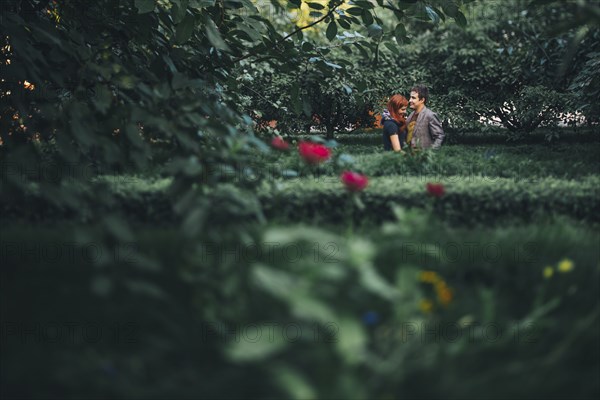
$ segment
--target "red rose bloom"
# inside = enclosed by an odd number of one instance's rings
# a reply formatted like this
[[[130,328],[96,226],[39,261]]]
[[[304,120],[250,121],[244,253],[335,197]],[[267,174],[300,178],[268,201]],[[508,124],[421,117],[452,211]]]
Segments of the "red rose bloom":
[[[319,164],[325,161],[329,158],[331,154],[330,149],[325,146],[321,144],[317,144],[309,142],[299,142],[299,152],[301,156],[307,163],[312,165]]]
[[[368,184],[368,180],[367,176],[355,172],[349,171],[344,171],[341,176],[341,180],[345,186],[348,191],[355,192],[359,192],[365,189]]]
[[[445,193],[445,188],[443,184],[439,183],[427,183],[426,185],[426,189],[429,195],[433,196],[434,197],[442,197]]]
[[[271,144],[271,146],[276,149],[283,151],[288,150],[289,148],[289,143],[285,141],[285,140],[278,136],[276,136],[272,139]]]

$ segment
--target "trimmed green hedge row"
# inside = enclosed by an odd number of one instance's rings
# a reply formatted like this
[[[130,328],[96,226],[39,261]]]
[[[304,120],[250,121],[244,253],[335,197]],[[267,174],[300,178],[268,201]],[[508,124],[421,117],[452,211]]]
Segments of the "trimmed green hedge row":
[[[523,144],[536,144],[547,143],[547,137],[551,134],[559,135],[555,142],[581,143],[585,142],[592,143],[600,141],[599,131],[598,127],[578,127],[576,131],[573,127],[566,127],[564,128],[539,128],[532,133],[517,138],[516,142]],[[445,145],[475,145],[506,144],[510,139],[515,140],[511,133],[505,129],[500,127],[487,127],[487,131],[473,132],[460,132],[446,131]],[[381,145],[381,129],[376,128],[368,131],[345,132],[335,133],[335,139],[342,144],[355,145],[369,144],[374,145]],[[290,137],[304,140],[308,139],[311,135],[302,134],[300,135],[291,135]],[[316,134],[323,137],[325,134]]]
[[[548,178],[535,181],[516,181],[504,178],[461,177],[424,177],[388,177],[372,179],[366,191],[360,194],[364,210],[356,206],[337,178],[331,177],[322,177],[315,180],[305,179],[285,182],[262,194],[264,208],[267,215],[273,217],[281,217],[297,221],[314,219],[336,223],[352,215],[357,220],[380,222],[393,219],[393,205],[401,205],[407,207],[432,207],[435,213],[445,219],[461,223],[484,222],[513,217],[526,220],[539,216],[564,215],[578,220],[595,223],[600,221],[599,177],[591,177],[578,181],[571,181]],[[428,197],[425,187],[427,182],[442,182],[446,188],[446,194],[440,199]]]
[[[513,178],[518,179],[544,178],[549,177],[571,179],[600,174],[600,163],[597,156],[600,151],[600,144],[543,146],[443,146],[440,150],[415,156],[383,151],[380,146],[354,145],[349,146],[342,144],[333,149],[333,155],[350,154],[354,161],[352,166],[347,166],[370,176],[406,175],[411,176],[428,175],[451,176],[457,175]],[[263,164],[257,164],[257,172],[276,177],[286,170],[294,170],[302,172],[302,163],[295,151],[268,161],[273,163],[271,167],[262,167]],[[336,175],[340,167],[331,161],[319,167],[319,175]]]
[[[590,223],[600,222],[600,177],[588,177],[577,181],[548,178],[528,181],[502,178],[466,177],[462,176],[446,177],[427,176],[415,177],[390,177],[372,178],[368,188],[358,196],[364,205],[363,210],[358,207],[335,175],[320,177],[273,181],[264,185],[257,195],[267,219],[290,221],[315,221],[338,223],[353,217],[357,221],[378,223],[393,219],[393,205],[422,208],[431,207],[440,218],[459,223],[491,222],[514,218],[525,221],[540,217],[559,215]],[[169,226],[176,221],[170,202],[165,193],[170,181],[166,179],[154,183],[136,182],[110,184],[115,202],[107,205],[103,198],[88,206],[108,210],[119,206],[133,221]],[[227,223],[232,217],[219,212],[225,202],[239,203],[238,221],[253,219],[259,214],[260,205],[246,192],[231,185],[223,185],[205,198],[211,215],[206,216],[216,223]],[[3,218],[8,219],[40,222],[71,217],[73,211],[58,209],[39,198],[33,198],[19,209],[3,209]],[[425,186],[429,182],[442,182],[446,188],[446,195],[438,199],[427,196]]]

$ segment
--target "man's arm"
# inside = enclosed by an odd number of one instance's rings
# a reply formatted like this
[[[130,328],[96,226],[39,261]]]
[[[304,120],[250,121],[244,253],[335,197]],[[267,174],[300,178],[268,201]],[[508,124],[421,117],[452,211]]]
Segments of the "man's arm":
[[[432,148],[436,149],[440,147],[443,141],[445,134],[443,130],[442,125],[436,113],[432,112],[429,121],[429,129],[433,143],[432,144]]]

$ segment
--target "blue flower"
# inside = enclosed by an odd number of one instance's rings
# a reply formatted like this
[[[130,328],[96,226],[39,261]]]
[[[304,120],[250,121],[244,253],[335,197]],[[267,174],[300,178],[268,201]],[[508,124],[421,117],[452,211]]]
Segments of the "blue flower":
[[[108,362],[106,363],[104,363],[101,367],[101,369],[104,373],[112,378],[116,377],[118,373],[117,369],[114,367],[112,363]]]
[[[365,313],[364,313],[362,317],[362,320],[365,325],[370,326],[376,325],[379,321],[379,315],[377,312],[373,311],[369,311]]]

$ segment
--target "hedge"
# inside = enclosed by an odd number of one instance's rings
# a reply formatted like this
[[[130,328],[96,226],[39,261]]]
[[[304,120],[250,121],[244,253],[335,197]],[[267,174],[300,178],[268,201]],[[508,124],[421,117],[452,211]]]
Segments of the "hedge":
[[[334,157],[349,153],[353,160],[352,168],[369,176],[406,175],[411,176],[428,175],[451,176],[457,175],[513,178],[518,179],[525,179],[550,177],[571,179],[600,174],[600,164],[597,155],[600,150],[599,144],[576,145],[534,146],[444,146],[438,151],[425,153],[415,156],[384,151],[380,146],[356,145],[341,144],[333,149]],[[257,162],[256,169],[269,177],[280,177],[285,170],[294,170],[302,172],[302,166],[296,154],[293,152],[288,155],[283,155],[273,160],[267,160],[273,164],[266,168],[263,163]],[[319,175],[337,175],[338,167],[335,162],[328,162],[318,168]]]
[[[410,207],[432,207],[435,213],[445,219],[461,223],[490,222],[504,218],[514,218],[526,220],[541,216],[564,215],[578,220],[595,223],[600,221],[599,177],[589,177],[579,181],[549,178],[531,181],[524,180],[518,181],[504,178],[464,177],[423,177],[387,177],[371,179],[370,186],[360,196],[365,207],[361,210],[353,204],[351,197],[344,190],[337,177],[321,177],[314,180],[308,178],[281,183],[262,195],[264,209],[268,216],[296,221],[317,219],[326,222],[338,222],[352,214],[357,221],[366,220],[381,222],[393,219],[393,205]],[[440,199],[430,198],[426,193],[425,186],[427,182],[442,182],[446,188],[446,194]]]
[[[270,181],[265,183],[257,194],[257,199],[251,194],[230,184],[224,184],[214,190],[204,199],[209,205],[210,215],[206,216],[215,223],[228,223],[232,217],[219,212],[225,202],[239,202],[237,220],[254,220],[260,213],[260,206],[268,219],[288,221],[311,221],[327,223],[339,223],[352,216],[357,221],[378,223],[393,219],[393,205],[422,208],[431,207],[436,216],[454,222],[467,224],[497,222],[507,218],[527,221],[540,217],[563,215],[582,222],[595,223],[600,222],[600,200],[599,191],[600,177],[590,176],[577,181],[552,178],[525,180],[471,176],[397,176],[372,178],[368,188],[359,195],[365,209],[357,208],[336,175],[320,177]],[[170,180],[165,179],[151,183],[143,181],[110,183],[114,204],[104,204],[104,198],[99,198],[98,203],[87,206],[109,210],[118,207],[128,215],[132,222],[172,225],[177,221],[166,193]],[[23,204],[18,208],[3,207],[4,220],[49,221],[70,218],[76,214],[75,210],[58,209],[41,198],[32,196],[28,204]],[[429,182],[442,182],[447,189],[444,198],[434,199],[426,194],[425,185]]]
[[[531,144],[539,144],[548,143],[548,136],[555,135],[554,142],[575,144],[580,143],[600,143],[600,130],[599,126],[583,127],[561,127],[539,128],[533,132],[517,138],[503,127],[483,126],[481,131],[458,131],[446,130],[445,145],[504,145],[508,143]],[[350,145],[381,145],[381,128],[369,128],[369,129],[350,132],[337,132],[334,136],[339,143]],[[308,141],[311,135],[297,134],[289,137]],[[314,134],[325,137],[323,133]]]

